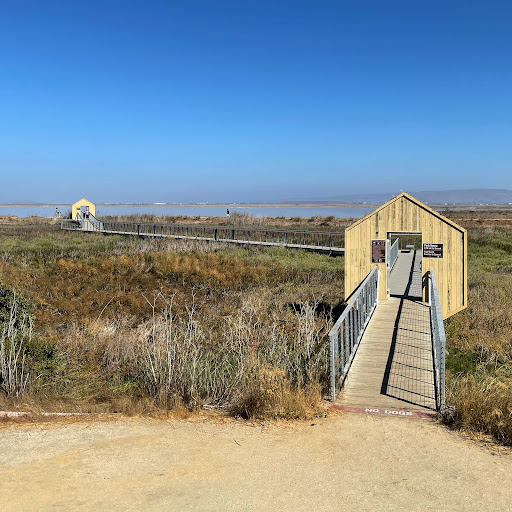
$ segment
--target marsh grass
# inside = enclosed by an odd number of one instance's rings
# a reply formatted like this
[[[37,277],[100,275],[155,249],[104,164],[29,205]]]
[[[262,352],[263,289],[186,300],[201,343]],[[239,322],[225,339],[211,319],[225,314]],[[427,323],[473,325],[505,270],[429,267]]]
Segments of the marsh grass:
[[[112,411],[149,410],[148,401],[157,409],[192,409],[204,406],[219,407],[247,417],[309,417],[317,410],[326,380],[325,337],[331,321],[330,307],[337,305],[343,297],[343,259],[281,248],[239,248],[207,242],[141,239],[82,233],[64,233],[49,224],[38,226],[3,227],[0,231],[0,280],[7,286],[20,290],[33,306],[37,333],[26,352],[33,380],[30,390],[22,400],[49,404],[54,403],[69,410]]]
[[[468,254],[468,309],[446,321],[448,350],[447,367],[448,372],[447,389],[447,403],[454,407],[446,417],[446,421],[457,428],[492,434],[497,441],[512,445],[512,230],[507,228],[492,228],[470,227]]]
[[[31,376],[22,397],[0,397],[0,402],[11,407],[54,410],[93,411],[145,414],[169,410],[186,412],[203,406],[218,407],[244,417],[305,418],[319,413],[318,407],[327,384],[326,336],[333,319],[332,309],[343,300],[343,259],[282,248],[239,247],[195,241],[152,240],[60,231],[55,222],[9,224],[0,226],[0,280],[4,286],[18,290],[32,306],[35,328],[31,340],[24,341],[25,369]],[[489,433],[499,442],[512,445],[512,229],[501,221],[461,218],[469,232],[469,308],[446,321],[448,350],[447,369],[447,402],[451,407],[445,419],[455,428]],[[336,226],[336,221],[299,219],[296,226],[326,224],[326,230]],[[182,219],[187,222],[204,223],[204,219]]]
[[[326,217],[314,216],[309,218],[297,217],[270,217],[254,216],[246,212],[232,211],[229,217],[215,217],[197,216],[193,217],[179,216],[162,216],[143,214],[139,214],[120,216],[104,216],[103,220],[115,222],[173,224],[189,225],[230,226],[259,228],[322,231],[327,231],[344,232],[344,229],[352,223],[356,219],[343,219],[332,216]]]

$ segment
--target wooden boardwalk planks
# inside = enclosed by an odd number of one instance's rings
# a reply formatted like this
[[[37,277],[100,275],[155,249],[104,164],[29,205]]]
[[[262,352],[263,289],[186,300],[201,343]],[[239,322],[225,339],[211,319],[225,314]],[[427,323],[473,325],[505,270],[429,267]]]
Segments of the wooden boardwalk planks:
[[[390,290],[391,298],[381,302],[376,309],[364,335],[338,400],[337,405],[385,409],[414,411],[429,409],[435,410],[435,392],[430,323],[429,306],[421,301],[421,272],[420,251],[400,254],[391,275]]]

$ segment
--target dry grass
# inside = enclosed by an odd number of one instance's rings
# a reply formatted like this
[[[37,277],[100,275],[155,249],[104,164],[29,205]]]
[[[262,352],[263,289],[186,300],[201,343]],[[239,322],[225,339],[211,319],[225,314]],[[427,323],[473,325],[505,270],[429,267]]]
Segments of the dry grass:
[[[492,435],[499,442],[510,445],[512,444],[512,378],[502,378],[494,376],[469,375],[450,380],[447,392],[447,399],[454,409],[447,414],[446,421],[455,428],[480,432]]]
[[[21,223],[0,226],[0,282],[20,290],[33,307],[36,337],[27,345],[26,362],[32,376],[31,389],[20,398],[0,397],[5,407],[17,408],[149,414],[169,408],[185,411],[202,406],[220,407],[244,417],[303,418],[316,414],[326,380],[326,336],[331,320],[331,311],[343,298],[343,259],[278,248],[238,248],[198,242],[109,237],[80,233],[62,233],[54,223]],[[512,336],[512,229],[503,226],[507,215],[491,217],[478,212],[481,218],[455,218],[469,229],[469,309],[451,318],[446,325],[449,349],[447,399],[453,407],[447,420],[456,428],[492,434],[499,443],[512,444],[511,430]],[[301,219],[295,225],[333,229],[338,221]],[[188,223],[204,223],[204,219],[183,219]]]
[[[223,226],[252,227],[257,228],[303,230],[344,232],[345,228],[353,223],[356,219],[339,218],[332,216],[326,217],[314,216],[309,218],[297,217],[257,217],[244,212],[232,211],[229,217],[215,217],[197,216],[193,217],[179,216],[159,216],[146,214],[117,216],[107,216],[102,219],[106,221],[138,223],[160,223],[169,224]]]
[[[499,223],[499,227],[487,228],[469,228],[468,309],[448,320],[446,327],[449,355],[447,359],[448,378],[447,402],[456,409],[448,411],[446,421],[458,428],[491,434],[497,441],[512,445],[512,230],[503,228]]]
[[[158,294],[154,299],[155,316],[136,325],[128,318],[115,321],[98,320],[85,327],[74,326],[60,345],[67,356],[67,363],[63,371],[70,376],[79,368],[89,368],[90,373],[87,381],[73,382],[69,391],[75,393],[77,399],[86,396],[100,398],[100,392],[105,393],[106,387],[152,397],[159,406],[167,409],[182,405],[190,409],[205,405],[223,407],[246,416],[260,416],[266,411],[263,417],[301,417],[312,414],[321,397],[321,383],[326,379],[327,354],[324,333],[329,320],[317,320],[312,306],[307,306],[297,313],[275,306],[269,318],[267,305],[257,297],[251,298],[235,313],[213,322],[211,318],[200,316],[194,305],[183,315],[174,315],[171,301]],[[255,395],[256,383],[264,385],[265,391],[250,410],[249,405]],[[264,380],[270,374],[280,376],[278,380]],[[312,390],[316,392],[316,399],[312,399]]]
[[[4,404],[17,408],[28,401],[55,410],[52,403],[65,410],[101,412],[119,411],[136,413],[154,408],[194,409],[205,405],[224,408],[247,417],[310,417],[317,408],[326,378],[325,336],[330,324],[330,309],[342,300],[343,278],[343,260],[315,254],[278,248],[237,248],[198,242],[110,237],[79,233],[63,233],[51,225],[21,225],[2,227],[0,239],[0,281],[20,290],[33,306],[37,336],[27,349],[27,357],[33,377],[30,390],[18,404],[4,397]],[[267,371],[283,376],[271,394],[264,377]],[[260,382],[266,391],[253,401]]]

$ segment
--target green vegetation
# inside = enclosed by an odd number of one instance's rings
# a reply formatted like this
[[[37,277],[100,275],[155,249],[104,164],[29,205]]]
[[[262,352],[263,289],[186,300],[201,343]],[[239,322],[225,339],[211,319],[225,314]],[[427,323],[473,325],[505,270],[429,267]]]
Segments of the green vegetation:
[[[448,411],[446,421],[455,427],[490,434],[503,443],[512,444],[512,228],[474,228],[469,225],[468,272],[468,309],[446,321],[447,342],[449,354],[447,358],[447,402],[455,409]]]
[[[0,323],[8,324],[15,289],[19,331],[3,337],[4,355],[12,347],[19,352],[16,377],[9,393],[3,379],[0,407],[137,412],[185,407],[192,409],[206,405],[221,407],[244,417],[304,418],[317,414],[328,380],[326,335],[332,323],[332,310],[343,298],[343,259],[302,251],[273,248],[241,248],[218,243],[145,239],[64,232],[51,222],[0,224]],[[447,401],[450,406],[444,418],[452,427],[491,435],[499,442],[512,445],[512,223],[493,212],[497,219],[453,218],[469,229],[469,308],[447,320]],[[325,224],[325,229],[333,229],[329,220],[317,220],[311,224]],[[14,391],[21,386],[29,376],[22,394]]]
[[[80,410],[137,412],[160,408],[218,406],[244,416],[298,418],[316,414],[327,379],[327,348],[325,337],[331,323],[331,307],[341,302],[343,286],[343,259],[279,248],[240,248],[203,242],[141,239],[61,231],[52,224],[10,226],[0,227],[0,280],[7,288],[19,290],[32,305],[35,322],[35,335],[24,345],[25,369],[30,378],[21,402],[4,396],[4,407],[26,406]]]

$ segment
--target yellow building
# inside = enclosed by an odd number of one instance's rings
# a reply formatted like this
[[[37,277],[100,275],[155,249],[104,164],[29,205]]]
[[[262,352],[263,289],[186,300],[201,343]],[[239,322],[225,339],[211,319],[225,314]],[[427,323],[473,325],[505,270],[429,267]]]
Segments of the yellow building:
[[[83,198],[76,202],[72,206],[72,219],[82,218],[84,213],[87,212],[95,217],[95,204],[91,202],[84,198]]]
[[[402,193],[345,229],[345,296],[349,297],[375,265],[379,267],[380,285],[379,300],[386,300],[389,293],[387,282],[389,265],[387,243],[393,235],[417,235],[421,237],[422,251],[421,267],[424,283],[426,275],[433,267],[438,289],[443,319],[467,308],[467,235],[466,230],[406,193]]]

